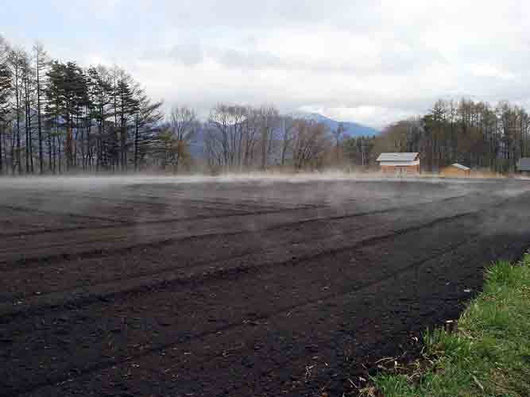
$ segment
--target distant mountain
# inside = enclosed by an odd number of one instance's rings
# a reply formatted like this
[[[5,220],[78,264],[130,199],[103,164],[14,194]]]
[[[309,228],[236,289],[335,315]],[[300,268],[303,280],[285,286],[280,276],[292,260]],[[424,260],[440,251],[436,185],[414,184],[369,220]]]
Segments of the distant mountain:
[[[349,137],[370,136],[378,135],[380,131],[370,127],[354,122],[342,122],[345,129],[344,135]],[[289,117],[307,120],[312,120],[326,125],[331,132],[338,128],[339,122],[337,121],[317,113],[301,112],[296,112],[288,114]],[[201,124],[201,126],[192,140],[189,145],[189,150],[192,156],[202,158],[205,154],[205,124]]]
[[[345,135],[350,137],[369,136],[374,136],[381,132],[373,128],[358,123],[352,122],[342,122],[345,129]],[[340,122],[324,116],[317,113],[301,112],[290,113],[291,117],[299,118],[309,120],[313,120],[320,123],[324,124],[332,131],[337,129]]]

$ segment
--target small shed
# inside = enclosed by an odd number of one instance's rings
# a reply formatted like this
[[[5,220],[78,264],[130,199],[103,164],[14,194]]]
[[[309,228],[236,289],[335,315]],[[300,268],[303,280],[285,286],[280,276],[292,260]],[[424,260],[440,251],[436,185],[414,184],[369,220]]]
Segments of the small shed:
[[[381,153],[376,160],[379,164],[381,171],[385,173],[402,174],[420,174],[420,160],[418,152],[391,152],[389,153]]]
[[[517,169],[519,172],[526,173],[530,173],[530,157],[522,157],[524,158],[520,158],[517,164]]]
[[[453,177],[469,177],[471,172],[470,168],[458,163],[454,163],[444,168],[443,168],[440,173],[444,176]]]

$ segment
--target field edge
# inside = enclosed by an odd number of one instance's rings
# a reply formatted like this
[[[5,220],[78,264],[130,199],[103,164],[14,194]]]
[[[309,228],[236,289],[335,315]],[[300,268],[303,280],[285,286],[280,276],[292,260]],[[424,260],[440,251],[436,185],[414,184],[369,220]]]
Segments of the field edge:
[[[530,335],[530,251],[523,256],[521,261],[514,264],[502,260],[486,269],[484,290],[469,303],[457,322],[447,322],[445,327],[428,330],[423,334],[423,346],[417,359],[402,364],[391,358],[381,360],[378,366],[379,370],[377,374],[370,377],[369,385],[360,389],[359,395],[365,397],[406,397],[427,396],[431,397],[454,396],[499,396],[522,397],[530,395],[530,339],[526,336]]]

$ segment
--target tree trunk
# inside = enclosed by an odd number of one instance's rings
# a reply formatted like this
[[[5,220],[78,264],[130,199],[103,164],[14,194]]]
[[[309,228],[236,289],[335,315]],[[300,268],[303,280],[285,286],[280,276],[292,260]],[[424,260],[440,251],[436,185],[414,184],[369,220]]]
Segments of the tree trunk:
[[[139,144],[139,130],[138,119],[138,115],[136,115],[135,130],[134,152],[134,164],[135,172],[138,172],[138,164]]]
[[[40,62],[39,57],[37,52],[36,68],[37,100],[37,112],[38,130],[39,152],[39,170],[40,174],[44,174],[43,155],[42,129],[41,110],[40,75],[40,70],[39,66]]]
[[[61,160],[62,156],[61,151],[61,143],[58,135],[57,137],[56,136],[57,140],[58,160],[58,172],[60,175],[61,171]]]
[[[53,172],[52,161],[52,142],[51,129],[49,129],[48,132],[47,136],[48,150],[48,168],[50,172]]]
[[[16,66],[15,71],[15,85],[16,107],[16,167],[18,167],[18,173],[20,174],[22,173],[21,164],[21,153],[20,130],[20,110],[19,85],[18,66]]]
[[[4,125],[0,124],[0,176],[3,175],[3,135],[3,126]]]

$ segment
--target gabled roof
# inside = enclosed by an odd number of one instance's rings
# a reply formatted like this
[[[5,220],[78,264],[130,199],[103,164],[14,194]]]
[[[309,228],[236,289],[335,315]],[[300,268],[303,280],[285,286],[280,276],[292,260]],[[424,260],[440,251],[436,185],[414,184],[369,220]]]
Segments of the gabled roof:
[[[452,164],[451,165],[451,166],[465,171],[470,170],[470,168],[458,163],[454,163]]]
[[[394,152],[392,153],[381,153],[377,159],[376,161],[381,162],[381,161],[400,162],[408,162],[416,160],[419,154],[418,152]]]
[[[520,158],[517,164],[517,167],[519,171],[530,171],[530,157],[525,157],[527,158]]]

